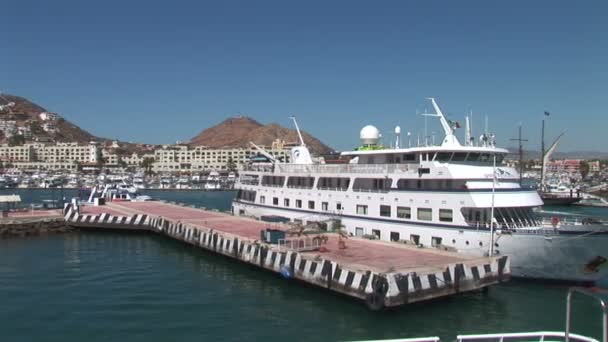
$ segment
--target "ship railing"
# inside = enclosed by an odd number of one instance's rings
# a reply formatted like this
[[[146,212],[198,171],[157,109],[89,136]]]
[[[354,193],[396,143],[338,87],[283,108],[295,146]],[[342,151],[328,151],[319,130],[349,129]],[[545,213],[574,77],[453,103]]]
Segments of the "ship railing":
[[[311,165],[295,164],[276,164],[276,171],[288,173],[303,173],[307,174],[328,173],[332,174],[341,173],[352,173],[375,174],[385,174],[399,172],[417,172],[419,166],[415,165],[403,164],[315,164]]]
[[[279,239],[278,244],[279,252],[288,251],[302,252],[307,251],[311,251],[318,250],[321,245],[321,239],[317,238],[303,237],[296,237],[294,238]]]
[[[274,169],[273,165],[247,165],[243,167],[243,171],[266,172],[272,172]]]
[[[359,188],[352,188],[353,192],[368,192],[372,193],[373,192],[377,192],[388,193],[390,189],[377,189]]]
[[[348,189],[348,187],[317,187],[318,190],[338,191],[347,191]]]
[[[262,186],[269,187],[275,187],[280,188],[284,186],[281,184],[270,184],[262,183]]]
[[[259,185],[259,179],[250,179],[244,178],[246,179],[240,179],[240,183],[242,184],[251,185]]]
[[[287,185],[287,188],[298,189],[311,190],[314,188],[311,186],[303,186],[291,185]]]
[[[570,333],[566,339],[566,332],[541,331],[537,332],[511,333],[480,334],[472,335],[457,335],[457,342],[512,342],[535,341],[543,342],[546,341],[566,341],[591,342],[599,342],[598,340],[581,335]]]

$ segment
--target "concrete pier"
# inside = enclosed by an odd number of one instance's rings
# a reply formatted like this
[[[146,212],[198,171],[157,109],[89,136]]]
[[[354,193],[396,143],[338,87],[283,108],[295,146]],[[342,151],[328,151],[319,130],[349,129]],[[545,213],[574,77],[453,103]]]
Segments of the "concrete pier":
[[[79,206],[69,205],[65,210],[65,220],[71,226],[79,228],[104,229],[124,229],[154,232],[278,273],[287,278],[292,278],[332,290],[364,301],[369,308],[377,310],[479,289],[508,280],[510,276],[509,260],[506,256],[475,258],[431,248],[420,248],[409,245],[376,241],[353,237],[341,241],[338,235],[330,233],[322,234],[328,238],[320,250],[306,251],[260,242],[260,232],[268,228],[287,230],[287,226],[274,223],[268,223],[218,212],[199,209],[160,202],[114,202],[103,206]]]
[[[22,237],[31,236],[60,233],[64,233],[72,230],[65,222],[60,210],[34,210],[36,211],[12,212],[6,217],[0,219],[0,238]]]

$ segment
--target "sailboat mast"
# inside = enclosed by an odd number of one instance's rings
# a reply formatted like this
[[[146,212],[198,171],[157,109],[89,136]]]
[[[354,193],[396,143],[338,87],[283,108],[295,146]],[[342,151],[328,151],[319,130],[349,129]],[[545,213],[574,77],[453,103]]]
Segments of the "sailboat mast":
[[[520,121],[518,129],[518,138],[516,139],[510,139],[510,140],[519,142],[519,152],[518,150],[519,156],[519,168],[518,166],[519,172],[519,182],[521,187],[523,176],[524,167],[523,160],[523,142],[528,140],[522,138],[522,124]]]
[[[490,243],[489,256],[494,256],[494,222],[495,200],[496,177],[496,154],[494,151],[493,156],[493,164],[492,187],[491,205],[490,222],[490,239],[491,237]]]
[[[541,178],[541,183],[540,185],[542,189],[544,186],[545,166],[544,162],[545,152],[544,134],[545,130],[545,119],[544,116],[542,120],[541,133]]]
[[[522,130],[522,124],[520,123],[518,131],[519,149],[519,179],[520,187],[522,183],[523,171],[523,149]]]

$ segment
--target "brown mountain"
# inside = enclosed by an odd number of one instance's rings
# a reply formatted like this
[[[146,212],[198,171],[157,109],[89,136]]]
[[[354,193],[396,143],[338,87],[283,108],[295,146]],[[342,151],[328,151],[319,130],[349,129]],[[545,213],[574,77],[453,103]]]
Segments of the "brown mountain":
[[[249,142],[270,147],[276,139],[284,140],[288,144],[297,144],[299,140],[295,129],[289,129],[276,124],[263,125],[251,118],[239,116],[228,119],[217,125],[210,128],[206,129],[190,140],[190,145],[202,145],[214,148],[219,148],[250,147]],[[304,141],[313,154],[317,155],[327,153],[332,151],[332,149],[313,136],[301,130]]]
[[[93,140],[106,140],[96,137],[72,123],[59,116],[55,120],[45,121],[40,117],[40,113],[49,111],[23,97],[5,94],[0,94],[0,105],[5,106],[10,102],[15,104],[7,107],[0,111],[0,119],[5,125],[14,123],[15,136],[19,136],[20,129],[24,141],[63,142],[80,142],[84,143]],[[0,143],[9,142],[10,139],[6,137],[5,131],[0,131]],[[24,130],[31,132],[31,137],[27,134],[23,135]],[[48,129],[49,121],[54,127]]]

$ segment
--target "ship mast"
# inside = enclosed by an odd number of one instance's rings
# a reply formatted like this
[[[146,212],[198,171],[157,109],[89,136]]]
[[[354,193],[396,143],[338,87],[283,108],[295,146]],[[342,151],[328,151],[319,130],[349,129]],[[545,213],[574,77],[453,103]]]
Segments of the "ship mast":
[[[518,131],[518,138],[516,139],[509,139],[512,141],[518,141],[519,143],[519,181],[521,187],[522,182],[524,166],[523,168],[523,142],[525,141],[529,141],[526,139],[522,139],[522,124],[520,121]]]
[[[434,98],[426,98],[430,100],[435,110],[435,114],[422,114],[426,116],[431,116],[438,117],[445,134],[445,137],[442,144],[443,145],[461,146],[457,138],[454,134],[454,130],[448,121],[445,117],[437,103]]]
[[[289,117],[293,120],[297,133],[299,137],[301,147],[302,146],[306,146],[305,144],[299,128],[297,121],[295,116],[294,116]]]

